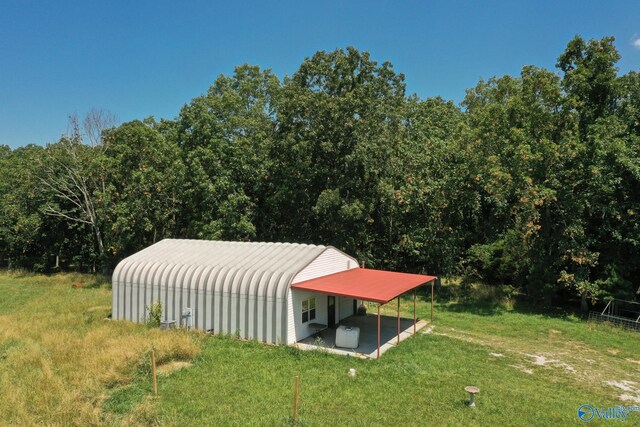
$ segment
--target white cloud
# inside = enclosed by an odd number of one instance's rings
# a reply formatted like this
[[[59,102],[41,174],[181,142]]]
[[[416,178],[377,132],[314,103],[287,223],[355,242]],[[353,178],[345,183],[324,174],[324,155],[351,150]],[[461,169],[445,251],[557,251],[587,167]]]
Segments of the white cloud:
[[[640,37],[634,37],[631,42],[632,45],[637,48],[640,49]]]

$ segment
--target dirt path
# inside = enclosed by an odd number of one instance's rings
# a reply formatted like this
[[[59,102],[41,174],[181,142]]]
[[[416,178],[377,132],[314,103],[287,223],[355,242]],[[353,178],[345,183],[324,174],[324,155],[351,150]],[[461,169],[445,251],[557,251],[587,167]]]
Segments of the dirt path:
[[[548,338],[532,341],[529,337],[521,339],[465,331],[444,326],[438,326],[424,332],[472,343],[486,347],[487,356],[502,359],[508,362],[511,367],[529,375],[537,375],[543,370],[552,369],[560,375],[571,377],[582,386],[596,389],[609,388],[612,395],[629,404],[640,404],[640,360],[620,357],[618,349],[612,348],[603,351],[592,348],[582,342],[563,337],[561,332],[553,329],[548,330]]]

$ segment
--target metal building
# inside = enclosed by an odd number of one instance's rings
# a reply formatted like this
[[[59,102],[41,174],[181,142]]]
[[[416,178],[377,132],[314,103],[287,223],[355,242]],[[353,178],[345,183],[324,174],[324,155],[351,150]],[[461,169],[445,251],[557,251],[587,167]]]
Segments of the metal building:
[[[201,330],[230,334],[271,343],[283,343],[292,344],[316,332],[313,325],[319,324],[332,325],[353,314],[356,309],[355,299],[347,296],[335,296],[291,288],[292,284],[299,283],[359,267],[356,260],[333,247],[284,243],[263,243],[165,239],[121,261],[114,271],[112,279],[113,288],[112,319],[124,319],[142,323],[148,319],[148,307],[157,300],[162,304],[163,320],[180,322],[187,315],[191,326]]]

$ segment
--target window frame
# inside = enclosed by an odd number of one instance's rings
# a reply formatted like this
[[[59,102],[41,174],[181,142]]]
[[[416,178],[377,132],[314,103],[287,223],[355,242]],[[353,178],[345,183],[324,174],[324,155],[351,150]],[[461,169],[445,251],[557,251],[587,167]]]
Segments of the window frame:
[[[303,324],[316,320],[317,310],[316,297],[310,297],[305,299],[301,303],[301,318]],[[305,319],[306,316],[306,321]]]

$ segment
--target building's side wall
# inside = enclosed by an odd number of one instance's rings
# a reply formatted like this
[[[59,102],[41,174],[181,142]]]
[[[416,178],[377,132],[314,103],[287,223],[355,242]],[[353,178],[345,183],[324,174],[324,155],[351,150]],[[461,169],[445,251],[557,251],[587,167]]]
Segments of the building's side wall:
[[[291,289],[288,306],[290,322],[289,330],[294,332],[294,334],[290,333],[286,343],[291,344],[313,335],[314,331],[307,326],[311,323],[328,324],[328,306],[327,295],[306,291]],[[353,307],[353,299],[344,297],[336,297],[336,314],[335,323],[337,324],[342,320],[354,314]],[[302,323],[302,301],[312,297],[316,297],[316,318],[305,323]]]
[[[251,256],[242,257],[244,244],[235,242],[221,242],[215,245],[202,241],[166,241],[158,243],[122,261],[113,272],[113,318],[143,323],[148,317],[148,307],[158,300],[162,305],[162,320],[180,323],[182,314],[187,308],[191,308],[191,325],[200,330],[236,335],[245,338],[274,343],[292,343],[309,335],[308,326],[301,324],[301,300],[290,288],[290,284],[358,267],[356,260],[332,247],[316,247],[294,244],[261,244],[251,248]],[[315,322],[326,324],[326,295],[316,295],[317,311]],[[342,318],[343,312],[338,297],[336,322]],[[209,259],[217,259],[216,263],[211,265]]]
[[[327,295],[290,289],[287,304],[287,326],[288,330],[287,337],[287,343],[292,344],[313,334],[313,331],[308,326],[309,323],[318,323],[327,324]],[[290,283],[298,283],[346,270],[358,267],[358,262],[349,256],[332,247],[328,247],[324,251],[297,274]],[[316,320],[302,324],[302,301],[311,296],[316,296]],[[340,298],[336,298],[336,323],[344,318],[340,302]]]
[[[293,296],[294,290],[289,288],[287,303],[287,344],[290,345],[295,344],[297,340],[296,324],[302,320],[295,319],[294,313],[293,300]]]
[[[126,320],[141,323],[148,319],[148,307],[153,303],[159,301],[162,306],[162,321],[174,321],[180,326],[182,313],[191,308],[191,326],[201,330],[232,335],[272,343],[284,343],[288,338],[288,300],[278,297],[277,287],[281,281],[287,279],[277,274],[261,279],[269,282],[272,287],[265,287],[265,292],[257,295],[249,293],[233,283],[239,283],[242,277],[225,276],[226,272],[208,271],[200,268],[165,265],[146,275],[147,266],[137,266],[122,269],[113,279],[113,319],[118,320]],[[220,280],[228,286],[220,286]]]
[[[332,247],[328,247],[327,249],[310,263],[295,276],[291,284],[293,284],[319,277],[358,267],[357,261]]]
[[[337,309],[338,316],[338,321],[342,320],[350,316],[354,315],[354,299],[346,297],[338,297],[338,311]]]
[[[328,324],[327,313],[327,295],[306,291],[291,289],[293,307],[292,308],[295,326],[295,341],[299,341],[313,334],[315,332],[307,326],[311,323]],[[316,297],[316,318],[302,324],[302,301],[311,297]]]
[[[328,324],[327,313],[327,295],[291,289],[287,303],[288,317],[288,334],[287,343],[292,344],[309,336],[315,332],[308,327],[308,323]],[[359,267],[357,261],[353,258],[332,247],[328,247],[293,278],[292,283],[293,284],[347,270]],[[302,324],[302,301],[312,296],[316,298],[317,312],[315,320]],[[348,315],[344,315],[348,312],[348,307],[342,307],[348,305],[342,303],[342,298],[336,296],[336,323],[352,314],[352,308]],[[346,299],[352,304],[352,299]]]

